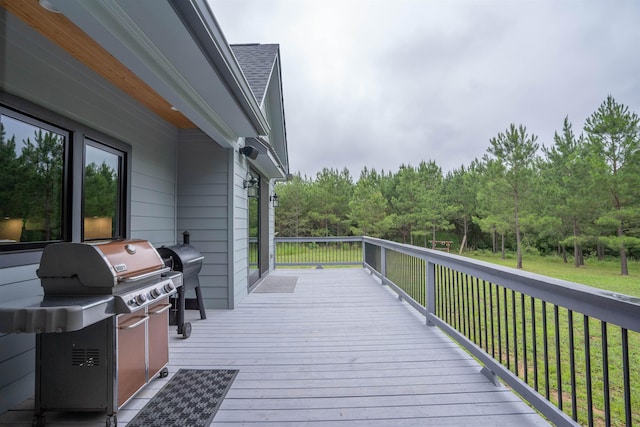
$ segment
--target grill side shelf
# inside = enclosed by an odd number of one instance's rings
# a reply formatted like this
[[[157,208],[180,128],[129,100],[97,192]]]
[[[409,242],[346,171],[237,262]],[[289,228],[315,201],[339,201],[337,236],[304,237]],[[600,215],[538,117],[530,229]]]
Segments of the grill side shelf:
[[[7,301],[0,303],[0,332],[9,333],[48,333],[55,332],[59,333],[79,330],[112,316],[115,314],[115,304],[114,297],[110,295],[95,297],[91,296],[83,297],[34,297]]]

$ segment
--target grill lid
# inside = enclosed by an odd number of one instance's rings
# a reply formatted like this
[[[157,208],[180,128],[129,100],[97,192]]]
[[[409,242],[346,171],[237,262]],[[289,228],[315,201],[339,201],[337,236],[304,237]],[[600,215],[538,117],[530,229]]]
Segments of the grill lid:
[[[46,294],[93,294],[108,293],[121,282],[130,282],[144,279],[150,276],[157,276],[165,270],[162,259],[149,241],[137,239],[122,239],[116,240],[86,243],[59,243],[51,244],[45,247],[37,273]]]
[[[194,272],[196,274],[200,271],[204,257],[196,248],[188,244],[178,244],[180,245],[168,246],[163,246],[157,249],[162,258],[166,259],[170,259],[172,270],[185,272],[185,270],[191,269],[198,270]]]
[[[179,245],[169,246],[163,246],[158,248],[158,252],[165,261],[165,265],[169,267],[174,271],[178,271],[183,273],[183,284],[188,290],[200,286],[199,279],[199,274],[202,267],[204,256],[194,247],[188,244],[184,243]]]

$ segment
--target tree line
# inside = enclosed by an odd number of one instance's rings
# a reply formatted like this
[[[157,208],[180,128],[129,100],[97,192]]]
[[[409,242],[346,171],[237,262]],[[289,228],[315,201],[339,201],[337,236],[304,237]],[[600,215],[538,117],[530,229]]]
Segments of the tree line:
[[[603,259],[606,254],[614,254],[620,258],[621,274],[628,275],[628,258],[640,256],[640,130],[638,115],[609,95],[586,120],[581,133],[575,132],[569,118],[565,117],[561,130],[555,132],[552,145],[539,144],[538,137],[521,124],[512,124],[492,138],[484,156],[445,174],[434,161],[422,161],[417,166],[403,165],[395,172],[376,171],[365,167],[355,181],[347,169],[340,170],[325,168],[312,179],[298,174],[286,183],[279,183],[276,188],[280,203],[276,213],[276,232],[283,237],[364,235],[426,246],[437,240],[454,240],[460,248],[487,249],[504,254],[508,250],[516,250],[518,267],[522,268],[522,252],[550,253],[557,252],[566,260],[572,254],[575,267],[583,265],[586,254]]]

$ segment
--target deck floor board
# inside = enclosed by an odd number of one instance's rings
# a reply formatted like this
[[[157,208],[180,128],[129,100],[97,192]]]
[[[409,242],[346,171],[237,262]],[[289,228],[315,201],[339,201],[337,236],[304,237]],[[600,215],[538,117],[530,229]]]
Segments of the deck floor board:
[[[362,269],[331,269],[277,270],[270,275],[272,281],[276,276],[298,277],[293,293],[251,293],[235,310],[207,310],[207,320],[200,320],[198,311],[187,311],[187,317],[193,328],[191,337],[183,340],[171,326],[169,377],[152,381],[118,412],[118,426],[125,426],[178,369],[238,369],[239,373],[214,419],[213,426],[232,427],[279,426],[314,427],[337,426],[353,427],[404,426],[549,426],[547,422],[506,387],[492,385],[480,372],[480,366],[439,329],[427,326],[423,317]],[[48,425],[104,426],[104,416],[85,422],[63,416],[48,418]]]
[[[193,334],[188,340],[173,340],[171,346],[171,367],[234,368],[240,371],[214,420],[214,426],[350,426],[501,425],[536,426],[548,424],[507,388],[493,386],[480,372],[480,366],[438,329],[426,326],[424,319],[362,269],[275,270],[272,276],[298,276],[294,293],[252,293],[233,311],[209,311],[207,321],[193,320]]]

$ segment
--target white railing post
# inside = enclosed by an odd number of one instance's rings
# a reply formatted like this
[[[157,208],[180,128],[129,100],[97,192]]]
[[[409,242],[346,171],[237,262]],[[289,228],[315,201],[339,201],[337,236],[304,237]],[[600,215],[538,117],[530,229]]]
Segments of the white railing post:
[[[425,315],[426,319],[426,324],[429,326],[436,326],[430,319],[430,315],[435,313],[435,264],[426,259],[425,277],[426,295],[425,293],[426,300],[425,305],[426,311]]]

